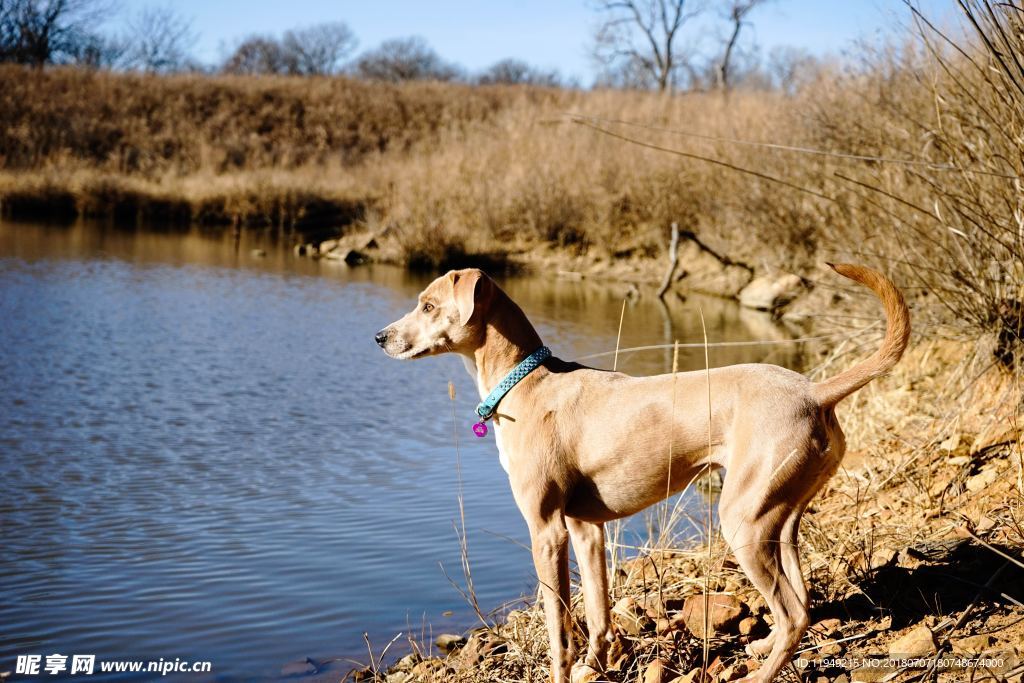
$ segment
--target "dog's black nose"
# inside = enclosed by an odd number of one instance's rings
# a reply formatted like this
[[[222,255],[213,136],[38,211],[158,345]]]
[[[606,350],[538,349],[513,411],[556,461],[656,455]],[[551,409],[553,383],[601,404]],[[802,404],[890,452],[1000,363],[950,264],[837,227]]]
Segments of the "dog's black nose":
[[[388,335],[385,330],[381,330],[376,334],[374,338],[377,344],[382,347],[384,346],[387,340]]]

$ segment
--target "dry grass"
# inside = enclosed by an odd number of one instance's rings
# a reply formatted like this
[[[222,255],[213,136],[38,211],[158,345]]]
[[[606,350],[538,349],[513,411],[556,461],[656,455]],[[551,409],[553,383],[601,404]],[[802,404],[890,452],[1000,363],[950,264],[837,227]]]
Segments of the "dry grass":
[[[479,255],[552,247],[592,259],[662,258],[673,220],[715,250],[759,270],[782,268],[806,275],[819,261],[845,258],[882,265],[921,298],[929,322],[1005,335],[1009,347],[1020,336],[1024,277],[1024,225],[1018,178],[1023,174],[1024,98],[1019,75],[1000,55],[1024,53],[1019,14],[998,8],[984,35],[1006,36],[992,51],[978,38],[958,52],[928,27],[904,46],[864,55],[862,63],[828,69],[793,96],[770,92],[683,94],[671,98],[648,93],[415,83],[392,85],[342,79],[114,75],[66,69],[32,71],[0,67],[0,200],[8,215],[112,215],[121,220],[199,221],[342,232],[355,227],[386,234],[394,258],[433,268]],[[877,162],[739,144],[735,140],[770,142],[914,163]],[[590,117],[587,125],[574,123],[568,112]]]

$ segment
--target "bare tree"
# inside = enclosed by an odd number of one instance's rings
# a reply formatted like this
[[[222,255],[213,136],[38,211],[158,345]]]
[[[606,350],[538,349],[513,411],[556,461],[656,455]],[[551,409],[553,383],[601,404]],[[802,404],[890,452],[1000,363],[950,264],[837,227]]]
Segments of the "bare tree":
[[[546,71],[538,69],[521,60],[510,58],[498,61],[479,74],[476,80],[481,84],[536,85],[550,87],[559,87],[563,81],[557,71]]]
[[[372,80],[396,82],[415,80],[429,80],[448,81],[458,79],[461,75],[460,69],[444,60],[420,37],[387,40],[378,47],[363,54],[354,64],[354,71],[358,76]]]
[[[681,28],[702,11],[701,7],[689,0],[598,0],[596,8],[607,17],[599,27],[595,39],[595,55],[609,71],[629,75],[650,83],[660,91],[664,92],[674,87],[682,62],[677,42]]]
[[[244,39],[225,60],[221,67],[222,72],[233,74],[246,75],[285,74],[288,70],[288,60],[281,44],[276,38],[269,36],[252,35]]]
[[[0,60],[40,66],[48,63],[74,61],[83,44],[96,37],[92,27],[102,21],[106,6],[98,0],[0,0]]]
[[[805,50],[789,46],[776,46],[769,54],[766,68],[772,86],[788,94],[794,93],[813,79],[822,67],[821,61],[813,56]]]
[[[90,34],[82,37],[76,44],[68,56],[68,61],[76,65],[96,69],[112,69],[122,63],[127,51],[127,46],[122,38],[99,34]]]
[[[173,7],[168,5],[163,7],[150,7],[142,10],[128,20],[123,61],[125,66],[153,73],[166,73],[180,70],[189,62],[191,50],[197,39],[191,20],[179,14]]]
[[[289,73],[301,75],[326,75],[337,73],[344,59],[355,50],[358,42],[353,32],[344,22],[331,22],[288,31],[283,36],[281,46],[289,63],[288,68]]]
[[[755,8],[771,0],[730,0],[727,6],[727,15],[731,25],[731,31],[717,68],[717,85],[723,89],[728,89],[730,82],[730,66],[737,43],[746,18]]]

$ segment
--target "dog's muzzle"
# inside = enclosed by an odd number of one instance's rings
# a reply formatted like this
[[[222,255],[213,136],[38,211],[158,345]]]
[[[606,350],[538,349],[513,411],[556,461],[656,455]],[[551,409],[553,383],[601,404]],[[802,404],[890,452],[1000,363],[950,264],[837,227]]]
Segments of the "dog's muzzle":
[[[387,342],[388,338],[388,333],[386,329],[380,331],[375,334],[374,339],[379,346],[383,348]]]

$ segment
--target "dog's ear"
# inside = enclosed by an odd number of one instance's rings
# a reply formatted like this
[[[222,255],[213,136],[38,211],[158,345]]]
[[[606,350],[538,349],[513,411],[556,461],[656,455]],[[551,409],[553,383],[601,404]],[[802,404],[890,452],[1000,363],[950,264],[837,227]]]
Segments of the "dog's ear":
[[[472,317],[475,310],[487,301],[489,294],[490,279],[480,269],[467,269],[458,271],[452,271],[450,275],[453,286],[453,295],[459,314],[460,324],[466,325]]]

